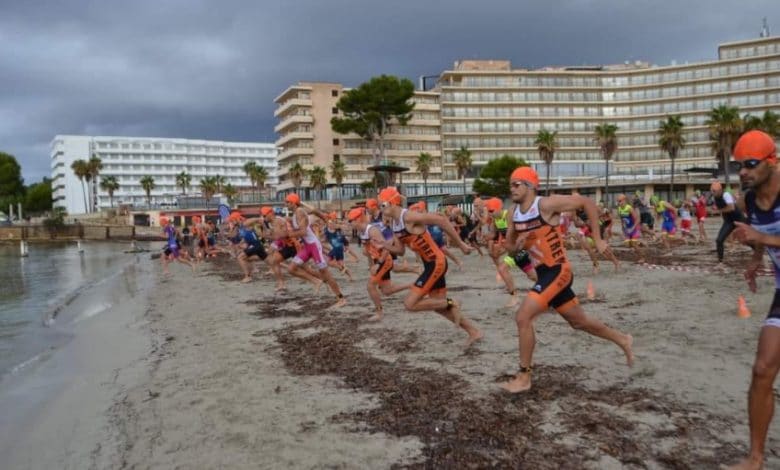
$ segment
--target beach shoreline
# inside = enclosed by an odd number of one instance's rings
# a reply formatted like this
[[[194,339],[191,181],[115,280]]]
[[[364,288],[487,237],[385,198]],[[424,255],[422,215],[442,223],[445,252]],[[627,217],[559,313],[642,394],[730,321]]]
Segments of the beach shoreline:
[[[463,271],[451,267],[447,279],[450,295],[463,303],[463,311],[485,331],[484,341],[466,351],[462,332],[435,314],[404,313],[400,295],[385,301],[386,317],[380,324],[365,322],[372,309],[365,290],[364,260],[353,266],[359,280],[350,283],[336,274],[349,303],[342,311],[328,311],[330,293],[311,300],[309,288],[291,280],[287,294],[273,294],[273,280],[264,274],[248,285],[236,282],[243,276],[234,260],[220,257],[200,267],[194,277],[185,266],[173,264],[171,278],[158,277],[159,264],[141,260],[150,286],[113,334],[131,334],[133,344],[107,380],[92,384],[103,394],[99,404],[78,419],[100,435],[76,428],[88,453],[52,454],[47,462],[63,468],[335,468],[510,466],[520,461],[529,468],[712,468],[745,454],[747,441],[746,393],[759,330],[772,298],[773,278],[760,277],[758,294],[750,294],[736,268],[747,251],[737,245],[728,248],[726,269],[716,266],[709,246],[676,247],[674,257],[654,256],[656,269],[626,262],[618,274],[606,262],[595,276],[583,251],[569,251],[575,274],[574,288],[588,313],[634,336],[636,366],[627,369],[621,352],[610,344],[575,331],[553,313],[539,318],[533,390],[515,397],[500,392],[496,384],[517,370],[517,344],[513,310],[502,307],[507,298],[495,279],[490,259],[470,255]],[[770,431],[767,469],[780,465],[780,425],[774,423]],[[753,317],[737,318],[737,296],[745,295]],[[522,291],[531,284],[515,269],[515,281]],[[589,281],[596,295],[589,301],[584,294]],[[620,258],[631,258],[627,250],[616,246]],[[407,273],[393,279],[411,281],[415,276]],[[84,323],[110,318],[101,314]],[[681,259],[690,270],[678,269]]]

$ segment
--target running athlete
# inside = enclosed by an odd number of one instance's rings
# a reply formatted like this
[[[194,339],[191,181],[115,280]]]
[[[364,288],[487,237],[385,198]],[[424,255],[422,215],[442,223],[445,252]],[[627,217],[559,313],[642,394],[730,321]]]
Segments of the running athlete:
[[[446,257],[454,261],[460,271],[463,267],[462,263],[452,251],[448,249],[444,234],[441,228],[437,225],[430,225],[426,227],[437,246],[442,250]],[[424,201],[419,201],[419,202],[409,207],[409,210],[423,213],[427,212],[427,207]],[[453,226],[457,230],[459,229],[455,226]]]
[[[639,191],[637,191],[632,201],[630,202],[634,208],[638,210],[640,232],[642,236],[647,238],[650,241],[655,241],[657,237],[654,230],[654,224],[655,220],[650,205],[653,204],[654,199],[652,197],[649,203],[639,195]]]
[[[641,228],[640,216],[638,212],[627,199],[625,194],[620,194],[617,199],[618,206],[617,209],[621,222],[622,230],[624,238],[624,242],[633,250],[637,257],[636,262],[640,264],[645,262],[643,251],[640,246]]]
[[[573,273],[567,258],[562,238],[558,229],[560,212],[584,209],[588,217],[597,249],[603,253],[607,245],[600,237],[598,225],[598,208],[591,199],[578,195],[541,197],[537,195],[539,180],[538,174],[531,167],[521,166],[514,170],[510,177],[511,198],[515,204],[512,213],[512,222],[509,226],[507,237],[510,244],[515,244],[520,236],[524,238],[523,247],[529,252],[536,267],[538,281],[526,296],[516,314],[516,320],[519,336],[520,361],[518,374],[511,380],[500,385],[508,392],[519,393],[531,388],[532,361],[535,344],[534,320],[549,308],[553,308],[573,327],[613,342],[623,350],[629,366],[633,365],[632,337],[607,326],[597,319],[586,315],[572,289]]]
[[[472,207],[472,212],[469,218],[467,237],[467,241],[472,247],[476,249],[481,258],[484,256],[481,249],[480,244],[482,240],[480,236],[481,232],[482,222],[485,216],[485,201],[477,196],[474,201]]]
[[[391,241],[393,238],[393,232],[391,228],[384,219],[379,206],[379,202],[375,199],[367,199],[365,207],[370,216],[370,222],[379,229],[386,241]],[[410,266],[407,262],[406,258],[402,256],[400,265],[396,264],[397,258],[397,254],[390,252],[394,263],[393,265],[393,269],[396,273],[409,272],[419,274],[423,271],[417,266]]]
[[[180,243],[179,243],[177,231],[167,217],[160,217],[160,224],[163,228],[163,232],[167,238],[166,245],[161,260],[163,268],[163,273],[167,276],[171,274],[168,265],[174,260],[191,267],[193,274],[195,271],[195,266],[191,261],[180,256]]]
[[[693,206],[689,200],[684,200],[679,210],[680,220],[680,231],[683,238],[690,238],[694,241],[696,241],[696,236],[691,232],[692,226],[692,221],[693,219],[692,214]]]
[[[505,243],[508,223],[508,210],[503,209],[503,202],[498,198],[494,197],[486,201],[486,207],[490,221],[490,237],[488,241],[488,252],[496,267],[497,273],[500,279],[504,282],[507,292],[510,296],[509,300],[505,303],[504,307],[515,307],[519,302],[519,291],[516,287],[511,273],[509,269],[510,265],[504,261],[504,256],[506,252],[506,247]]]
[[[300,241],[290,236],[289,233],[292,228],[288,221],[282,217],[277,217],[271,206],[265,206],[261,208],[261,214],[265,222],[269,227],[269,236],[273,240],[272,244],[273,252],[268,259],[271,268],[277,280],[276,291],[280,291],[286,288],[281,268],[284,261],[290,259],[294,258],[300,245]],[[287,266],[288,271],[294,276],[312,283],[315,287],[315,292],[319,292],[322,282],[312,271],[311,273],[305,265],[303,269],[291,269],[291,266]]]
[[[768,316],[760,332],[749,392],[748,407],[750,434],[750,450],[747,458],[730,469],[735,470],[763,469],[766,440],[769,426],[773,416],[775,398],[773,388],[780,366],[780,169],[777,165],[777,154],[774,140],[768,134],[755,130],[746,133],[737,141],[733,154],[741,168],[739,173],[742,186],[749,188],[739,203],[747,215],[747,225],[737,221],[736,237],[742,242],[753,246],[754,254],[745,274],[750,290],[755,293],[757,271],[761,266],[765,251],[773,262],[775,277],[775,292]]]
[[[389,252],[385,247],[385,239],[377,226],[370,223],[370,217],[363,208],[357,208],[350,210],[347,217],[351,227],[358,231],[361,240],[365,249],[366,254],[369,260],[369,277],[367,283],[367,290],[375,308],[375,313],[368,321],[380,321],[383,317],[383,308],[381,300],[381,295],[388,296],[411,287],[411,284],[401,285],[394,285],[391,281],[391,272],[393,265],[393,261]]]
[[[430,213],[416,213],[401,208],[402,197],[395,187],[388,187],[379,192],[382,214],[391,220],[394,238],[384,244],[388,250],[402,256],[407,246],[418,254],[422,258],[424,271],[418,278],[404,300],[404,307],[411,312],[435,311],[467,332],[469,337],[465,347],[469,347],[484,335],[472,322],[463,316],[458,302],[447,297],[445,276],[447,269],[446,257],[437,246],[426,229],[425,225],[439,225],[465,255],[470,253],[471,248],[463,242],[447,219],[442,215]]]
[[[667,250],[671,250],[671,239],[675,238],[677,230],[676,222],[677,214],[677,209],[670,203],[664,200],[658,200],[655,207],[657,212],[662,218],[661,231],[662,243]]]
[[[342,228],[338,226],[335,213],[328,215],[328,219],[325,227],[323,231],[323,236],[330,249],[327,255],[329,265],[337,269],[342,273],[346,275],[350,282],[354,280],[351,273],[344,263],[344,259],[346,243],[346,238],[343,234]]]
[[[707,241],[707,236],[704,224],[706,219],[707,213],[707,197],[697,190],[695,201],[695,212],[699,230],[699,243]]]
[[[723,223],[718,233],[716,244],[717,254],[719,263],[723,263],[725,241],[736,227],[734,222],[745,222],[744,216],[740,210],[736,205],[736,201],[731,193],[725,192],[721,183],[717,181],[712,183],[710,188],[713,195],[715,205],[722,215]]]
[[[244,274],[244,278],[240,281],[244,284],[252,281],[252,271],[250,265],[250,260],[255,257],[263,261],[267,260],[268,255],[256,233],[249,225],[260,219],[244,219],[239,212],[235,211],[231,213],[227,219],[229,226],[233,226],[237,228],[238,237],[240,238],[243,249],[237,256],[238,263]]]
[[[591,260],[593,266],[592,273],[597,275],[599,271],[599,253],[596,249],[595,240],[591,233],[592,229],[587,214],[584,210],[577,210],[574,214],[574,225],[578,228],[577,232],[581,247],[588,255]],[[608,245],[602,255],[613,263],[616,272],[619,271],[619,261],[614,254]],[[603,240],[605,230],[602,229],[601,218],[598,219],[599,232]]]
[[[302,238],[301,243],[290,267],[290,272],[298,272],[307,261],[311,259],[319,272],[319,276],[329,287],[336,296],[337,300],[330,308],[339,308],[346,305],[346,301],[337,283],[328,270],[328,264],[322,252],[322,247],[319,239],[311,229],[307,212],[302,208],[299,196],[294,193],[286,195],[285,201],[288,209],[293,213],[291,219],[292,229],[289,233],[289,237]]]

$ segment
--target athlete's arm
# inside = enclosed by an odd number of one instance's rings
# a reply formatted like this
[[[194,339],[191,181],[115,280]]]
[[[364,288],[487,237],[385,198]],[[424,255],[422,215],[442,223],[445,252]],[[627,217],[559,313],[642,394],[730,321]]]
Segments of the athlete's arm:
[[[750,245],[763,257],[763,250],[758,249],[764,247],[772,247],[776,248],[780,247],[780,236],[760,232],[748,224],[735,221],[734,223],[736,226],[735,235],[740,242]]]
[[[556,195],[542,198],[539,203],[539,207],[541,212],[546,215],[545,220],[550,220],[552,215],[568,211],[575,211],[581,209],[585,211],[591,231],[590,237],[592,237],[600,253],[606,249],[606,243],[601,239],[598,219],[599,217],[598,206],[589,198],[579,195]]]
[[[401,256],[405,254],[405,245],[394,235],[390,240],[384,241],[384,239],[382,243],[382,247],[391,253],[396,255]]]
[[[451,242],[455,242],[464,254],[469,254],[472,249],[464,241],[460,239],[459,235],[450,222],[446,217],[439,214],[429,213],[421,213],[406,211],[406,222],[412,224],[436,225],[440,227],[450,239]]]

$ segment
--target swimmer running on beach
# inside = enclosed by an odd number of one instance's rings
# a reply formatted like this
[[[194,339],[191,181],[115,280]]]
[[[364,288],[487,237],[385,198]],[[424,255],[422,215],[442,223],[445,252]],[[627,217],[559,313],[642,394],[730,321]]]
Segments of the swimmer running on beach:
[[[415,312],[434,311],[463,329],[469,335],[466,348],[483,337],[483,333],[469,320],[463,316],[458,302],[447,297],[445,275],[447,271],[447,262],[444,253],[438,248],[427,230],[425,225],[439,225],[464,254],[470,254],[471,248],[462,241],[446,217],[439,214],[414,212],[401,208],[402,196],[395,187],[387,187],[379,193],[382,214],[391,220],[391,227],[394,233],[393,239],[384,243],[387,250],[402,256],[407,246],[418,254],[423,262],[423,272],[418,278],[403,301],[407,311]]]
[[[510,177],[511,197],[515,205],[513,209],[507,235],[509,246],[517,243],[519,237],[523,237],[522,247],[529,252],[536,267],[538,281],[525,298],[516,314],[516,321],[519,337],[520,364],[518,373],[513,379],[500,385],[505,390],[514,394],[531,389],[532,362],[535,343],[534,320],[551,306],[573,327],[613,342],[623,350],[629,366],[633,365],[632,337],[609,327],[597,319],[586,315],[571,287],[573,275],[558,226],[560,212],[584,209],[588,217],[597,250],[603,254],[607,245],[601,238],[598,225],[598,209],[595,203],[588,198],[579,195],[541,197],[537,195],[539,180],[537,173],[530,167],[522,166],[514,170]]]
[[[195,265],[188,259],[180,255],[180,246],[177,231],[175,228],[166,217],[160,217],[160,225],[163,226],[163,231],[167,238],[166,246],[162,255],[161,260],[163,268],[163,273],[167,276],[171,274],[168,265],[174,260],[191,267],[193,274],[195,271]]]

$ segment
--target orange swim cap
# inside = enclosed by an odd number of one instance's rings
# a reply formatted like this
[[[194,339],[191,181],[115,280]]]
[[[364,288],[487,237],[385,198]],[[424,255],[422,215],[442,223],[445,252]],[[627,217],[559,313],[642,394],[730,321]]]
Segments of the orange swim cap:
[[[265,216],[269,215],[273,213],[273,211],[272,207],[268,206],[262,206],[260,210],[261,215]]]
[[[159,222],[161,226],[163,226],[167,225],[169,221],[167,217],[160,217]]]
[[[773,138],[764,132],[759,130],[752,130],[743,134],[738,140],[734,148],[733,153],[735,160],[744,160],[755,159],[759,160],[770,159],[776,159],[776,146]]]
[[[372,199],[367,199],[365,204],[366,208],[373,209],[379,208],[379,205],[376,199],[370,198]]]
[[[231,222],[237,222],[242,221],[243,217],[240,212],[236,211],[234,211],[228,216],[227,220]]]
[[[534,188],[538,188],[539,184],[539,177],[536,171],[532,167],[526,166],[522,166],[515,169],[512,173],[510,177],[510,181],[514,180],[518,180],[527,182],[532,184]]]
[[[425,201],[420,201],[417,203],[419,207],[422,211],[427,211],[427,205]]]
[[[365,214],[365,210],[363,208],[357,207],[359,208],[354,208],[350,210],[347,216],[348,221],[352,222],[356,220]]]
[[[503,207],[503,202],[498,198],[493,197],[495,198],[488,199],[485,204],[485,205],[489,212],[500,211]]]
[[[285,197],[285,201],[288,203],[297,204],[295,205],[300,205],[300,197],[295,193],[290,193]]]
[[[388,203],[394,205],[400,205],[402,200],[401,195],[396,188],[391,186],[383,189],[378,196],[379,201]]]
[[[411,205],[407,208],[411,211],[419,212],[423,212],[425,210],[421,204],[422,204],[422,201],[419,202]]]

